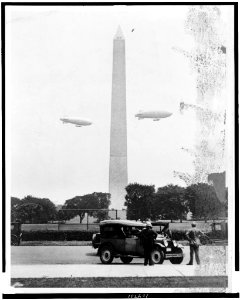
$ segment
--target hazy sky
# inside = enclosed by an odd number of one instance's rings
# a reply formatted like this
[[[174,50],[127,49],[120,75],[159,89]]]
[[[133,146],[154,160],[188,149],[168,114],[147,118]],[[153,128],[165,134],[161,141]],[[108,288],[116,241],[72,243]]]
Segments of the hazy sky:
[[[179,102],[195,103],[196,93],[194,75],[191,71],[188,59],[171,48],[177,46],[186,50],[193,48],[193,38],[183,29],[188,6],[109,7],[7,7],[6,27],[7,87],[6,108],[7,120],[11,125],[11,195],[21,198],[29,194],[39,197],[47,197],[57,204],[62,204],[65,200],[75,196],[96,191],[108,192],[108,175],[109,167],[111,88],[113,37],[120,24],[126,40],[127,115],[128,145],[128,170],[129,182],[137,182],[147,184],[154,184],[157,188],[170,183],[184,185],[183,181],[173,176],[173,171],[193,172],[192,157],[180,148],[193,148],[195,141],[195,122],[194,113],[190,111],[180,115],[179,110]],[[156,122],[149,120],[137,120],[133,115],[139,111],[149,109],[173,111],[172,117]],[[69,124],[62,124],[59,119],[64,116],[86,118],[94,121],[91,126],[78,128]]]

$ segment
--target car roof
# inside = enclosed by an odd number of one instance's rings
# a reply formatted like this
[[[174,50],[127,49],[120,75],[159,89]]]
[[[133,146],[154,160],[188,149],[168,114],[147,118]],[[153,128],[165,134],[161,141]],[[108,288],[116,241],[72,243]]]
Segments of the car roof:
[[[100,226],[107,225],[111,225],[116,224],[126,226],[133,226],[144,227],[147,225],[144,223],[136,221],[124,220],[105,220],[100,222]]]

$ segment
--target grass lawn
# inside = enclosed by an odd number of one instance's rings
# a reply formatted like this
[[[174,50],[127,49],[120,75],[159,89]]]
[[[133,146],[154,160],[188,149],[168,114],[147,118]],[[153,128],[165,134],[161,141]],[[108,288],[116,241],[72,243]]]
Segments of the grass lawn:
[[[123,277],[119,278],[113,277],[74,278],[17,278],[11,279],[11,285],[15,284],[25,288],[77,288],[75,287],[90,288],[112,287],[119,288],[135,287],[150,288],[193,288],[197,287],[214,288],[226,288],[228,283],[227,276],[195,276],[193,277]]]

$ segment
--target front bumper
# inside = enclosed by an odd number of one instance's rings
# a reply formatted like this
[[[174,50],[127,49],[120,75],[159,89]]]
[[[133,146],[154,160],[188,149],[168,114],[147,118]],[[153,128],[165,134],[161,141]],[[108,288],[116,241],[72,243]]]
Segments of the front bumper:
[[[165,259],[173,258],[177,257],[181,258],[179,257],[184,257],[184,254],[180,253],[166,253],[165,255]]]
[[[176,258],[184,257],[184,254],[182,250],[182,247],[178,247],[180,246],[172,248],[168,247],[166,248],[165,257],[165,259]]]

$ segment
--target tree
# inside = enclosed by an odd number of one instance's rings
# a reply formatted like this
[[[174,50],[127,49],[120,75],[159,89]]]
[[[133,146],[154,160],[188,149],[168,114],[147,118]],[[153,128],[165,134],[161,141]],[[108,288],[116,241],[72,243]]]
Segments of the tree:
[[[223,205],[219,200],[217,196],[216,192],[213,186],[210,185],[205,183],[197,183],[199,184],[194,184],[187,187],[186,190],[185,197],[188,204],[189,209],[192,213],[193,214],[193,218],[197,218],[204,219],[204,220],[218,218],[222,213],[223,209]]]
[[[153,185],[143,185],[136,183],[132,183],[134,184],[129,184],[126,188],[127,196],[126,194],[125,200],[126,198],[125,204],[127,207],[127,219],[144,220],[151,218],[153,211],[152,203],[154,196],[155,190],[155,186]]]
[[[93,210],[96,209],[108,209],[108,208],[110,204],[110,194],[106,193],[99,193],[95,192],[95,193],[83,195],[84,196],[77,196],[71,199],[65,201],[65,203],[62,208],[63,209],[59,211],[59,217],[61,213],[61,218],[66,220],[70,220],[76,216],[80,216],[80,222],[81,224],[85,216],[85,215],[87,211],[90,216],[94,216],[98,218],[98,220],[101,220],[106,218],[106,212],[100,211],[97,212]]]
[[[99,209],[109,209],[109,206],[111,202],[110,199],[110,194],[108,193],[103,193],[99,192],[97,193],[98,192],[94,193],[94,196],[97,198],[98,206]],[[94,213],[93,211],[93,216],[97,218],[97,222],[99,222],[103,220],[108,218],[108,211],[95,211]]]
[[[158,218],[163,219],[171,219],[171,221],[174,219],[180,219],[180,220],[184,219],[186,214],[188,210],[184,195],[185,195],[185,188],[181,187],[177,185],[168,185],[158,189],[154,199],[154,203],[155,213]]]
[[[28,196],[19,201],[15,198],[13,197],[11,198],[12,206],[12,215],[13,213],[15,219],[17,219],[22,223],[30,222],[31,223],[46,223],[49,221],[55,220],[56,216],[56,208],[54,204],[49,199],[45,198],[39,198],[28,195]]]

